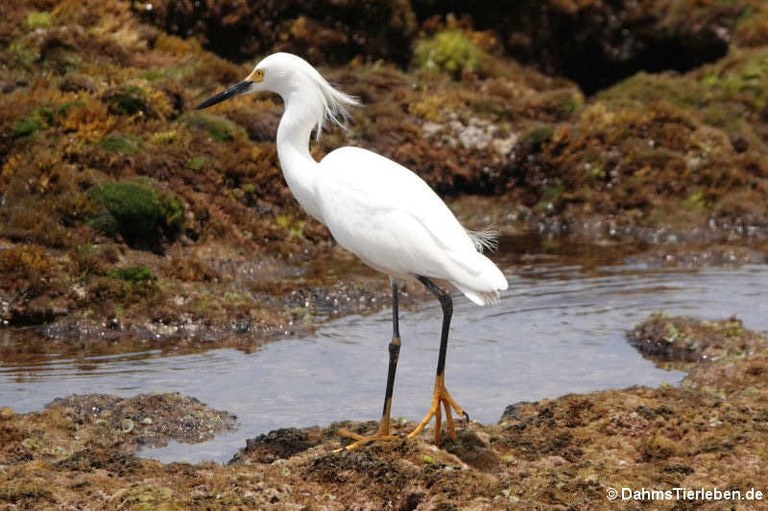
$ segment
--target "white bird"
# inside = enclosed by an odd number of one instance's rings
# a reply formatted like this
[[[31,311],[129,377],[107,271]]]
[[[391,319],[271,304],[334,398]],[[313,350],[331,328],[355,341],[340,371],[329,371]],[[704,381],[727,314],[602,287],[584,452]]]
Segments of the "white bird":
[[[428,413],[407,438],[417,435],[435,416],[435,444],[440,444],[441,406],[445,409],[447,426],[452,439],[456,438],[451,409],[468,418],[466,412],[452,399],[445,386],[445,362],[452,309],[452,297],[433,283],[432,278],[449,282],[477,305],[490,305],[499,300],[499,291],[507,289],[509,283],[496,265],[481,253],[482,247],[494,244],[494,235],[487,233],[473,233],[464,229],[449,208],[421,178],[400,164],[368,150],[355,147],[343,147],[330,152],[319,163],[310,155],[309,146],[312,130],[319,139],[325,122],[329,120],[343,126],[348,117],[347,107],[359,105],[356,99],[334,88],[305,60],[289,53],[275,53],[263,59],[244,80],[199,104],[196,109],[206,108],[238,95],[265,91],[278,94],[284,102],[284,112],[277,130],[277,152],[285,180],[296,199],[304,210],[327,227],[337,242],[371,267],[389,276],[392,291],[393,337],[389,347],[390,359],[384,405],[379,428],[375,434],[363,436],[345,432],[341,434],[357,439],[346,448],[353,449],[372,441],[391,439],[390,428],[391,401],[401,341],[398,323],[398,287],[403,280],[417,279],[439,300],[443,311],[442,333],[432,402]]]

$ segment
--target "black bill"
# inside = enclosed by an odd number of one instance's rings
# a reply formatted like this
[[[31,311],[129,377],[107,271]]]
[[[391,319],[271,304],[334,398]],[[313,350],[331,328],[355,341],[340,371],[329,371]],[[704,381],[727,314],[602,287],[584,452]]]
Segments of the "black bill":
[[[245,80],[236,84],[222,92],[207,99],[196,106],[197,110],[206,108],[224,101],[232,97],[248,92],[253,83],[253,81]]]

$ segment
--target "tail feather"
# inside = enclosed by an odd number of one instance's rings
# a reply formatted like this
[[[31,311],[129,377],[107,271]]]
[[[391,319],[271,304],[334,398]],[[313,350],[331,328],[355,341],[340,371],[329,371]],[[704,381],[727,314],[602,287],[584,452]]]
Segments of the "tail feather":
[[[454,285],[469,299],[474,303],[483,306],[492,305],[498,302],[500,298],[500,291],[508,289],[508,280],[495,264],[491,260],[484,256],[480,255],[483,267],[482,271],[479,276],[475,279],[472,285],[464,285],[454,282]]]
[[[491,227],[478,231],[473,231],[468,229],[464,229],[475,246],[476,250],[481,253],[486,249],[492,251],[496,251],[498,248],[498,242],[499,232],[491,226]]]
[[[500,294],[498,290],[492,291],[477,291],[457,286],[457,287],[469,300],[478,305],[483,306],[489,306],[498,303],[500,298]]]

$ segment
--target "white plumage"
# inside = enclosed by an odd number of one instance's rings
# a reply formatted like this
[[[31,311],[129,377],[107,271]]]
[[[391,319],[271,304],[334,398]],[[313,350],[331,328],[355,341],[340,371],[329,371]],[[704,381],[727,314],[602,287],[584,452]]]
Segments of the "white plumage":
[[[340,245],[356,255],[368,265],[395,278],[402,279],[416,275],[445,280],[451,283],[477,304],[486,305],[498,301],[498,290],[507,288],[507,281],[502,273],[487,257],[480,253],[469,234],[461,225],[446,205],[422,179],[406,168],[375,153],[360,148],[346,147],[331,152],[320,163],[316,189],[322,219]]]
[[[309,63],[294,55],[278,52],[261,61],[246,81],[252,85],[238,93],[266,90],[280,94],[286,107],[277,132],[277,147],[282,169],[290,189],[305,210],[327,226],[338,243],[375,269],[397,279],[404,279],[419,275],[448,281],[475,303],[485,306],[498,300],[500,290],[508,289],[506,278],[490,260],[479,252],[476,242],[482,243],[483,236],[473,240],[446,205],[424,181],[410,170],[382,156],[362,148],[346,147],[331,151],[319,164],[310,156],[308,143],[312,129],[319,136],[326,121],[330,120],[343,126],[348,114],[346,107],[359,104],[354,98],[335,89]]]
[[[204,108],[240,94],[262,91],[275,92],[283,98],[285,109],[277,130],[277,150],[284,177],[293,194],[305,211],[327,226],[338,243],[373,268],[390,276],[393,290],[393,340],[390,346],[390,365],[384,411],[378,434],[366,437],[347,434],[359,440],[347,448],[354,448],[370,441],[389,438],[390,405],[400,343],[397,307],[397,280],[418,278],[440,301],[444,315],[439,358],[432,405],[426,417],[409,436],[417,435],[432,418],[436,417],[435,441],[440,442],[441,405],[446,409],[450,433],[455,437],[450,409],[467,416],[449,395],[444,384],[445,355],[452,312],[451,298],[430,280],[437,279],[449,282],[476,304],[489,305],[499,300],[499,290],[507,289],[507,279],[492,261],[481,253],[483,247],[495,246],[495,236],[489,232],[473,233],[464,229],[448,207],[420,177],[398,163],[363,148],[347,147],[334,150],[318,162],[310,155],[309,146],[312,130],[319,138],[326,120],[343,126],[348,116],[347,107],[359,104],[354,98],[335,89],[308,62],[291,54],[277,53],[264,58],[245,80],[200,104],[197,108]]]

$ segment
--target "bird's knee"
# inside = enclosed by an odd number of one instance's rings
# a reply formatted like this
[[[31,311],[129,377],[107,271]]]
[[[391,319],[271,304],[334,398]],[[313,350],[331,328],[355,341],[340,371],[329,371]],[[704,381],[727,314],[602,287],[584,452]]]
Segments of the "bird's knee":
[[[389,350],[390,356],[396,356],[399,352],[401,344],[401,342],[400,338],[396,336],[392,340],[389,345]]]

